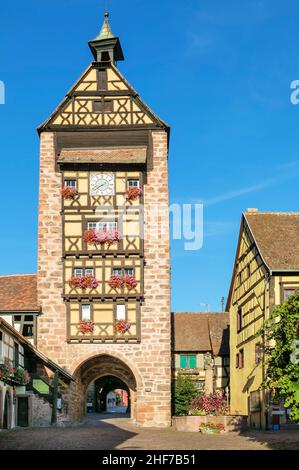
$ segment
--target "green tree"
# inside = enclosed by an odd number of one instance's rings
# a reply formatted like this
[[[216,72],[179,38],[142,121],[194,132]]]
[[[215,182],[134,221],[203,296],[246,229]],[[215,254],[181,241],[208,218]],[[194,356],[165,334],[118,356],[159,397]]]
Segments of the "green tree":
[[[265,355],[266,377],[261,387],[272,391],[272,399],[283,401],[285,406],[291,410],[290,417],[294,422],[299,423],[299,367],[298,354],[295,349],[298,345],[299,333],[299,292],[288,298],[286,302],[279,306],[275,307],[269,319],[265,321],[261,332],[264,336],[265,344]]]
[[[174,411],[175,415],[188,415],[190,402],[199,394],[198,389],[194,381],[190,377],[183,374],[179,374],[175,382],[174,391]]]

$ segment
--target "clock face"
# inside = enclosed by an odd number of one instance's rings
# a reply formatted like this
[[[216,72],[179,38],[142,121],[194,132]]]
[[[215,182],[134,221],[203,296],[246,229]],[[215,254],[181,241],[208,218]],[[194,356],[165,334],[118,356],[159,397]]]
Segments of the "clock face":
[[[109,173],[103,173],[95,174],[95,173],[90,175],[90,195],[94,196],[97,195],[114,195],[115,191],[114,186],[114,175]]]

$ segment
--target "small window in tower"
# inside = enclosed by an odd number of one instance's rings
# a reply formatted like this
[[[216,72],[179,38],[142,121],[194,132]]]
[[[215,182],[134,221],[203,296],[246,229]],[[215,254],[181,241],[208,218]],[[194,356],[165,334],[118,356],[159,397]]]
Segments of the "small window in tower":
[[[81,309],[81,315],[82,321],[87,321],[91,320],[91,306],[88,304],[82,304]]]
[[[125,268],[124,271],[124,275],[127,276],[134,276],[134,269],[132,268]]]
[[[116,307],[116,319],[119,320],[126,320],[126,306],[123,304],[118,304]]]
[[[242,330],[243,326],[243,321],[242,308],[240,308],[242,307],[238,308],[237,315],[237,332],[240,332]]]
[[[111,60],[110,56],[108,51],[105,51],[101,53],[101,61],[104,62],[110,62]]]
[[[67,179],[65,180],[64,181],[64,186],[67,187],[74,189],[78,188],[77,187],[77,181],[72,179]]]
[[[75,268],[74,271],[74,276],[79,277],[83,276],[83,272],[84,272],[83,268]]]
[[[34,335],[34,326],[30,324],[24,324],[23,326],[22,335],[26,337],[33,337]]]
[[[94,269],[92,268],[85,268],[85,275],[93,276],[94,274]]]
[[[96,113],[109,113],[113,112],[113,100],[102,100],[100,101],[93,101],[93,112]]]
[[[129,179],[128,182],[128,188],[138,188],[140,187],[140,183],[138,179]]]
[[[113,222],[108,221],[110,222],[88,222],[87,226],[88,230],[96,230],[103,231],[107,230],[108,231],[117,230],[118,226],[117,222]]]
[[[113,268],[113,276],[122,276],[122,269],[120,268]]]

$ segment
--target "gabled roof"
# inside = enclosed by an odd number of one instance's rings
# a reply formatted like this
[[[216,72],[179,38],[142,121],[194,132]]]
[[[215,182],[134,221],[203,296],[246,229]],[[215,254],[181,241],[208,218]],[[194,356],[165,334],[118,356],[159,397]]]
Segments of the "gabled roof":
[[[41,311],[37,301],[37,276],[34,274],[18,274],[16,275],[10,275],[0,276],[0,312],[36,312]]]
[[[172,316],[172,318],[173,352],[212,352],[213,356],[225,355],[229,355],[229,314],[225,312],[175,312]]]
[[[255,244],[266,269],[270,274],[274,272],[299,272],[299,212],[261,212],[249,209],[247,212],[242,214],[239,235],[230,288],[227,301],[226,310],[228,310],[232,294],[239,253],[241,239],[244,228],[247,227]]]
[[[67,93],[65,97],[51,114],[38,128],[39,133],[46,130],[54,130],[63,127],[55,124],[56,118],[60,115],[70,113],[73,106],[72,101],[75,95],[80,97],[80,92],[82,84],[86,83],[86,89],[83,94],[83,99],[93,98],[98,97],[100,100],[105,94],[104,89],[98,92],[94,90],[90,92],[90,96],[88,92],[91,88],[91,83],[88,81],[92,71],[99,69],[99,63],[95,62],[92,62]],[[119,89],[115,88],[115,92],[111,91],[107,92],[107,98],[111,97],[132,96],[133,102],[133,106],[135,112],[143,113],[146,117],[146,124],[140,123],[131,125],[126,127],[141,128],[148,127],[161,128],[165,129],[169,134],[171,127],[158,117],[146,104],[140,97],[138,93],[120,72],[116,66],[112,63],[101,63],[101,68],[110,68],[124,88]],[[88,126],[73,124],[75,125],[65,125],[63,130],[73,130],[74,128],[82,130],[89,130],[92,128],[95,130],[105,129],[109,127],[98,125]],[[73,109],[72,113],[77,113]]]
[[[29,341],[24,337],[7,322],[2,318],[0,316],[0,328],[5,331],[17,340],[25,349],[29,350],[33,354],[47,367],[51,370],[54,371],[58,370],[61,375],[66,379],[70,381],[74,381],[73,376],[59,366],[54,362],[48,358],[40,351]]]
[[[265,263],[270,271],[299,271],[299,212],[287,213],[261,212],[257,211],[243,214],[256,243],[259,251]]]

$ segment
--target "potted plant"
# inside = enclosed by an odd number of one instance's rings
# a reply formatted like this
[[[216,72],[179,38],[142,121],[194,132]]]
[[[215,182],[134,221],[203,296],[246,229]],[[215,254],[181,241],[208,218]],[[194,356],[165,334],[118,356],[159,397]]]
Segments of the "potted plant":
[[[28,372],[24,369],[20,367],[16,368],[13,368],[8,365],[4,364],[0,364],[0,381],[14,385],[21,386],[25,386],[30,380],[30,376]]]
[[[203,411],[207,414],[212,415],[226,415],[230,411],[225,398],[221,392],[216,392],[210,395],[203,395],[205,394],[200,395],[191,401],[190,406],[190,411],[199,410]]]
[[[78,190],[75,188],[70,187],[66,186],[62,188],[61,189],[61,195],[63,199],[67,199],[71,200],[75,198],[78,194]]]
[[[130,200],[135,200],[141,196],[142,196],[143,192],[144,191],[140,188],[135,187],[133,188],[129,188],[127,192],[127,199]]]
[[[85,334],[92,333],[94,330],[94,322],[93,322],[89,320],[82,320],[78,326],[78,329],[80,333]]]
[[[115,332],[119,334],[124,334],[129,331],[131,327],[131,323],[123,320],[117,320],[114,325]]]
[[[6,382],[10,379],[13,372],[13,370],[9,365],[5,364],[0,364],[0,381]]]
[[[68,284],[69,282],[70,287],[85,289],[89,288],[94,289],[98,287],[99,283],[99,282],[93,275],[89,274],[88,275],[80,276],[73,276],[69,279]]]
[[[13,369],[13,380],[17,386],[24,386],[29,383],[30,379],[30,375],[29,375],[28,371],[20,367]]]

